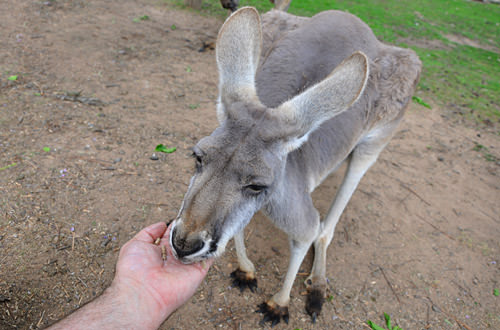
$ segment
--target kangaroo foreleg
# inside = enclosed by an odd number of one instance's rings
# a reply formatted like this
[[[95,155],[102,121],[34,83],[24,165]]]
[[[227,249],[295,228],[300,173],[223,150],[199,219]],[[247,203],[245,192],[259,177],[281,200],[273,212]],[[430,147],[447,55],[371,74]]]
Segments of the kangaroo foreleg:
[[[253,293],[257,285],[255,273],[255,267],[246,254],[246,250],[244,240],[244,230],[242,230],[234,236],[235,247],[239,265],[238,269],[231,273],[231,277],[233,278],[233,285],[240,288],[241,291],[248,287]]]

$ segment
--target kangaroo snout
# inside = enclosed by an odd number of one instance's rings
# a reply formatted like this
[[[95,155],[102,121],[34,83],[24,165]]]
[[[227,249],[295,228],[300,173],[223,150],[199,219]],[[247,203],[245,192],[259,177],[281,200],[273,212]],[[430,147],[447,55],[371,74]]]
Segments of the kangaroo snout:
[[[196,262],[208,258],[211,239],[204,232],[198,233],[188,233],[184,231],[182,225],[175,226],[175,224],[171,228],[170,243],[174,256],[182,262],[187,264]]]
[[[190,239],[184,238],[180,238],[176,235],[178,231],[174,230],[172,234],[172,247],[175,251],[178,258],[182,258],[193,254],[199,251],[203,248],[204,244],[203,240],[199,238]]]

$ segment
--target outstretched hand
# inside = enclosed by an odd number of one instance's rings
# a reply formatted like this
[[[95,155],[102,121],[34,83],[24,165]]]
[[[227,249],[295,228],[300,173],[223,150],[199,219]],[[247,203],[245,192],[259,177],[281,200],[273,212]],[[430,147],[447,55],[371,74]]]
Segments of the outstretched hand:
[[[181,264],[172,254],[169,242],[170,231],[165,223],[157,223],[146,228],[141,231],[121,248],[116,268],[116,274],[110,289],[113,293],[129,299],[128,304],[142,313],[141,318],[149,316],[149,320],[161,320],[157,327],[175,310],[185,303],[195,292],[206,274],[213,261],[209,260],[189,265]]]
[[[183,264],[173,257],[169,244],[169,231],[165,223],[157,223],[146,228],[141,231],[121,248],[116,268],[116,273],[112,283],[100,296],[51,326],[49,330],[72,329],[70,330],[89,329],[157,329],[166,318],[189,299],[194,293],[206,274],[213,261],[209,260],[199,263],[188,265]]]

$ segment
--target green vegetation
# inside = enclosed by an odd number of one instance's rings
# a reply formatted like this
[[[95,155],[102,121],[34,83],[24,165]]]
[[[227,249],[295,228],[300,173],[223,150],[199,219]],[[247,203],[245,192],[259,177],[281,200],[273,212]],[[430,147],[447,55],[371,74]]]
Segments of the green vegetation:
[[[389,43],[414,49],[420,57],[424,67],[417,93],[420,99],[432,99],[435,104],[471,119],[491,125],[500,121],[500,23],[500,5],[462,0],[369,0],[292,0],[289,12],[296,15],[311,16],[321,11],[335,9],[346,11],[357,15],[369,25],[380,40]],[[228,14],[220,6],[219,1],[203,0],[202,13],[224,17]],[[267,0],[240,0],[240,6],[256,6],[262,13],[272,8],[272,4]],[[163,0],[177,6],[184,6],[182,0]]]
[[[427,108],[432,109],[432,107],[421,98],[416,96],[413,96],[412,99],[415,103],[419,104]]]
[[[142,15],[144,16],[134,18],[133,21],[133,22],[137,23],[141,21],[145,21],[150,19],[151,18],[147,15]]]
[[[384,317],[386,322],[387,329],[390,330],[404,330],[398,326],[392,326],[391,324],[391,320],[390,315],[389,315],[386,313],[384,313]],[[367,322],[371,329],[376,330],[386,330],[386,329],[369,320]]]
[[[479,152],[483,155],[484,159],[488,161],[495,162],[498,160],[497,157],[489,152],[488,148],[480,144],[475,143],[477,144],[474,146],[473,150]]]
[[[12,163],[10,164],[0,168],[0,171],[2,171],[10,168],[13,167],[17,166],[17,163]]]
[[[162,144],[158,144],[155,149],[156,152],[171,153],[175,152],[177,149],[176,147],[168,148]]]

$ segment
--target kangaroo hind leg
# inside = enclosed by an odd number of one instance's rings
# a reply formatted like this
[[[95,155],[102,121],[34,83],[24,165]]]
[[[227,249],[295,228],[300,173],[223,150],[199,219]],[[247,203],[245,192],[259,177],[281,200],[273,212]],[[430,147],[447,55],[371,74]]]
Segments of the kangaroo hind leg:
[[[337,193],[333,202],[324,220],[322,221],[320,233],[314,242],[314,259],[311,273],[305,282],[308,291],[308,295],[306,303],[306,310],[315,322],[316,317],[320,314],[323,305],[326,288],[326,265],[327,249],[333,238],[335,228],[343,211],[348,203],[358,184],[366,172],[375,162],[379,154],[390,138],[383,138],[379,138],[375,141],[370,139],[365,143],[360,143],[352,152],[348,160],[348,168],[340,188]]]

